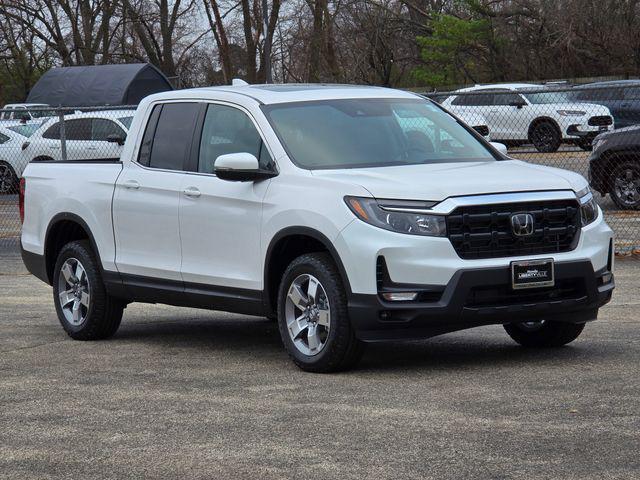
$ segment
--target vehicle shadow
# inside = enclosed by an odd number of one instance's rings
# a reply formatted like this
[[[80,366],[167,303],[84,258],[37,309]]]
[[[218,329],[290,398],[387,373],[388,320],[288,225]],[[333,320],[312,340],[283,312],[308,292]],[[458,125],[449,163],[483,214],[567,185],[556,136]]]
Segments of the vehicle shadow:
[[[489,326],[418,341],[369,344],[355,374],[370,371],[400,371],[434,369],[459,369],[471,367],[493,369],[502,365],[525,363],[532,366],[560,362],[600,361],[618,353],[612,344],[606,349],[599,348],[600,344],[579,339],[573,345],[554,349],[526,349],[514,344],[500,326]],[[187,349],[202,351],[222,351],[229,356],[259,355],[262,361],[279,363],[286,358],[276,323],[262,318],[252,317],[218,317],[214,315],[189,319],[123,323],[113,341],[132,342],[161,347]]]

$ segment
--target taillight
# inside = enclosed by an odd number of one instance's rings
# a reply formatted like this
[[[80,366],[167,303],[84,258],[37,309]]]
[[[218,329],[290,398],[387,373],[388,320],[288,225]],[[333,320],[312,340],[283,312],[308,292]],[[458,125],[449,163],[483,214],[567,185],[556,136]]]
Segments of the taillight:
[[[26,179],[21,177],[20,181],[19,196],[19,212],[21,223],[21,225],[24,221],[24,207],[25,197],[26,183]]]

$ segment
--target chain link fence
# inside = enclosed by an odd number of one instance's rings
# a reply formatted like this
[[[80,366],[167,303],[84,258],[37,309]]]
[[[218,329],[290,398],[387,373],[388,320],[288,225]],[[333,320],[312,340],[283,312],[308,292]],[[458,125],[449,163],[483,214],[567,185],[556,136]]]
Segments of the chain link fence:
[[[503,85],[474,87],[468,91],[445,92],[427,95],[461,118],[489,140],[505,144],[511,157],[532,163],[572,170],[588,178],[595,196],[609,224],[616,232],[616,252],[623,255],[640,253],[640,81],[629,80],[586,85],[532,87],[525,85]],[[35,160],[70,160],[119,158],[136,107],[76,108],[72,109],[22,106],[0,110],[0,249],[17,247],[20,229],[18,206],[19,179],[27,164]]]
[[[76,108],[50,108],[45,106],[23,105],[14,105],[9,108],[0,109],[0,249],[17,248],[21,225],[18,208],[19,179],[30,161],[56,160],[108,159],[119,157],[135,111],[135,106]]]

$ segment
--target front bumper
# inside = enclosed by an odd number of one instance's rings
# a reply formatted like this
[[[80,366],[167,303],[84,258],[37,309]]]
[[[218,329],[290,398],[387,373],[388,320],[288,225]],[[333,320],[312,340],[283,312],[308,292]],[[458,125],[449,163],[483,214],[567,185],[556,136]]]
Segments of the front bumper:
[[[351,294],[348,305],[350,318],[358,337],[365,342],[424,338],[455,331],[485,325],[537,320],[560,321],[580,323],[597,319],[598,308],[610,301],[614,287],[614,280],[607,267],[595,273],[590,260],[556,263],[555,268],[556,287],[515,291],[510,288],[510,268],[504,267],[459,270],[441,291],[439,300],[427,302],[386,302],[379,295]],[[438,295],[437,289],[432,286],[425,286],[430,296]]]

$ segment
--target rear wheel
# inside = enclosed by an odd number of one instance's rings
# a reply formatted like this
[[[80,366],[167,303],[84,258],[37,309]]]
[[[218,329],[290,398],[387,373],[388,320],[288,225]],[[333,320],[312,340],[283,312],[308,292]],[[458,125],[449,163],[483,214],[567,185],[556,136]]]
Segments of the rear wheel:
[[[281,337],[289,355],[297,366],[306,371],[324,373],[348,369],[357,363],[363,351],[363,343],[356,338],[348,316],[346,293],[339,273],[331,257],[326,252],[301,255],[289,265],[284,274],[280,285],[278,299],[278,320]]]
[[[17,193],[18,189],[18,178],[10,164],[4,162],[0,162],[0,194],[10,194]]]
[[[556,152],[560,146],[562,140],[560,131],[554,124],[549,121],[542,121],[534,126],[530,131],[530,139],[537,151],[544,153],[549,153]]]
[[[110,337],[116,332],[120,324],[123,312],[124,304],[108,295],[106,291],[100,274],[98,260],[89,243],[89,241],[72,241],[63,247],[58,257],[53,274],[53,288],[54,300],[59,320],[68,335],[77,340],[97,340]]]
[[[625,209],[636,210],[640,209],[640,162],[632,161],[628,161],[615,166],[610,177],[610,194],[615,205],[621,209]]]
[[[525,347],[536,348],[550,348],[563,346],[577,339],[583,330],[585,325],[584,323],[552,322],[542,320],[537,321],[514,323],[504,325],[505,330],[511,338],[519,344]]]

